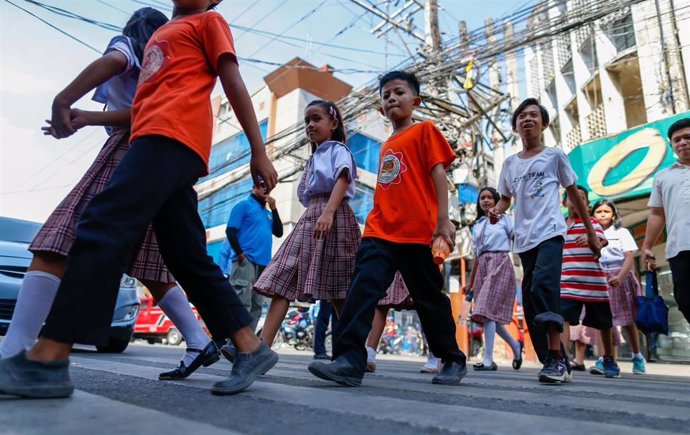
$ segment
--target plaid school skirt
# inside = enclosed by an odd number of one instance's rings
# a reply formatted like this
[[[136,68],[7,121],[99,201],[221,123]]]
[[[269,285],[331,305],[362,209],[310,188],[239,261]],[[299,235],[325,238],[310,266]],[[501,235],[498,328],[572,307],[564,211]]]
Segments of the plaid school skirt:
[[[384,298],[380,299],[377,305],[380,306],[387,306],[394,309],[413,308],[414,304],[400,272],[396,272],[394,279],[391,285],[388,289]]]
[[[608,292],[613,321],[613,326],[626,326],[635,324],[638,309],[637,302],[637,296],[642,296],[642,291],[640,283],[634,273],[630,271],[619,286],[613,287],[609,285]],[[607,279],[610,279],[619,273],[621,269],[611,269],[606,271],[607,275]]]
[[[472,316],[473,321],[481,323],[486,320],[491,320],[501,324],[511,323],[516,295],[516,279],[511,259],[508,252],[484,252],[479,257],[479,267],[476,273],[473,287],[475,303]]]
[[[34,253],[43,252],[48,252],[66,256],[75,240],[75,232],[77,224],[83,212],[91,199],[104,189],[119,164],[129,148],[129,129],[115,129],[110,136],[86,173],[48,218],[30,245],[29,250]],[[149,280],[161,282],[175,282],[174,278],[167,268],[160,254],[157,242],[151,225],[149,225],[136,257],[127,274],[140,280]]]
[[[317,221],[325,209],[329,198],[328,194],[311,196],[308,207],[253,287],[256,292],[269,297],[280,296],[291,301],[295,300],[312,303],[318,300],[332,301],[345,299],[354,269],[356,252],[360,242],[361,234],[357,221],[347,199],[343,200],[336,210],[331,231],[322,239],[315,239],[314,228]]]

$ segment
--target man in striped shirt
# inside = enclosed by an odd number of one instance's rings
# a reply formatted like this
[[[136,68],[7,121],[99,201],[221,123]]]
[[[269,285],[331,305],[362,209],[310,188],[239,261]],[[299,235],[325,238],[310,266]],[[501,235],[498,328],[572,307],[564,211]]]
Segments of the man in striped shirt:
[[[564,318],[564,329],[560,339],[568,349],[570,338],[570,324],[578,325],[584,306],[585,314],[581,324],[600,330],[604,354],[602,362],[605,376],[609,378],[620,376],[620,371],[613,355],[612,330],[612,317],[609,302],[607,277],[600,264],[587,243],[587,231],[582,219],[589,219],[604,247],[607,243],[603,230],[597,221],[589,216],[579,216],[572,202],[566,193],[565,200],[565,205],[568,209],[567,230],[563,252],[563,259],[561,277],[561,312]],[[577,185],[578,191],[584,201],[588,204],[588,192],[584,187]]]

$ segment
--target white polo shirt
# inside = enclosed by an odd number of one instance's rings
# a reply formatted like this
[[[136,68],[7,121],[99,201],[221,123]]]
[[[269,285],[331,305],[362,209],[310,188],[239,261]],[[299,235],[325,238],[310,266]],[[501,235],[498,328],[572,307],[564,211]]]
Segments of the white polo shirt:
[[[648,203],[649,207],[663,208],[665,216],[667,233],[666,254],[667,259],[675,257],[682,251],[690,251],[690,166],[677,162],[671,166],[659,172],[654,178],[653,187]]]

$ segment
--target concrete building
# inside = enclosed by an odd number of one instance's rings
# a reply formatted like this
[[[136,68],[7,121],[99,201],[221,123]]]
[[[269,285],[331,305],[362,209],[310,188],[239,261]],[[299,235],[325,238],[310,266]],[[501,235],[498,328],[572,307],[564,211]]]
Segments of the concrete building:
[[[568,31],[551,28],[555,36],[538,40],[525,48],[525,69],[527,96],[539,98],[549,111],[553,121],[545,133],[545,141],[548,146],[560,147],[567,153],[582,185],[589,189],[592,202],[603,197],[617,202],[626,225],[640,245],[643,240],[648,213],[647,204],[654,174],[676,161],[666,137],[667,129],[674,120],[690,116],[688,81],[690,77],[690,34],[682,30],[690,28],[690,0],[645,0],[625,2],[615,13],[604,16],[581,27]],[[690,360],[690,328],[675,307],[668,265],[663,260],[659,275],[662,296],[670,306],[671,335],[660,338],[658,351],[661,358]],[[551,22],[564,14],[587,10],[596,0],[549,0],[546,7],[536,8],[529,25],[536,27]],[[664,258],[665,240],[663,236],[655,248],[658,258]],[[644,279],[643,266],[638,254],[636,268]]]

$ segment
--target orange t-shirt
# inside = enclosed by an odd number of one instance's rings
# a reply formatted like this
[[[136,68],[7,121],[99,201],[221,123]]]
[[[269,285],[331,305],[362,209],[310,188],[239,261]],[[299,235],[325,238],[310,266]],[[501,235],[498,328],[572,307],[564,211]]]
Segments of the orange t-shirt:
[[[208,164],[212,140],[213,118],[210,96],[217,79],[217,64],[221,55],[228,54],[235,56],[233,39],[228,24],[222,16],[215,12],[206,12],[172,21],[162,26],[153,34],[146,47],[137,89],[132,108],[132,129],[131,140],[147,135],[160,135],[177,140],[192,149]]]
[[[454,161],[456,155],[438,128],[431,121],[422,121],[389,138],[382,146],[376,188],[373,201],[373,208],[367,219],[363,237],[374,237],[398,243],[430,244],[437,221],[438,211],[438,204],[435,187],[430,173],[434,166],[441,164],[446,168]]]

